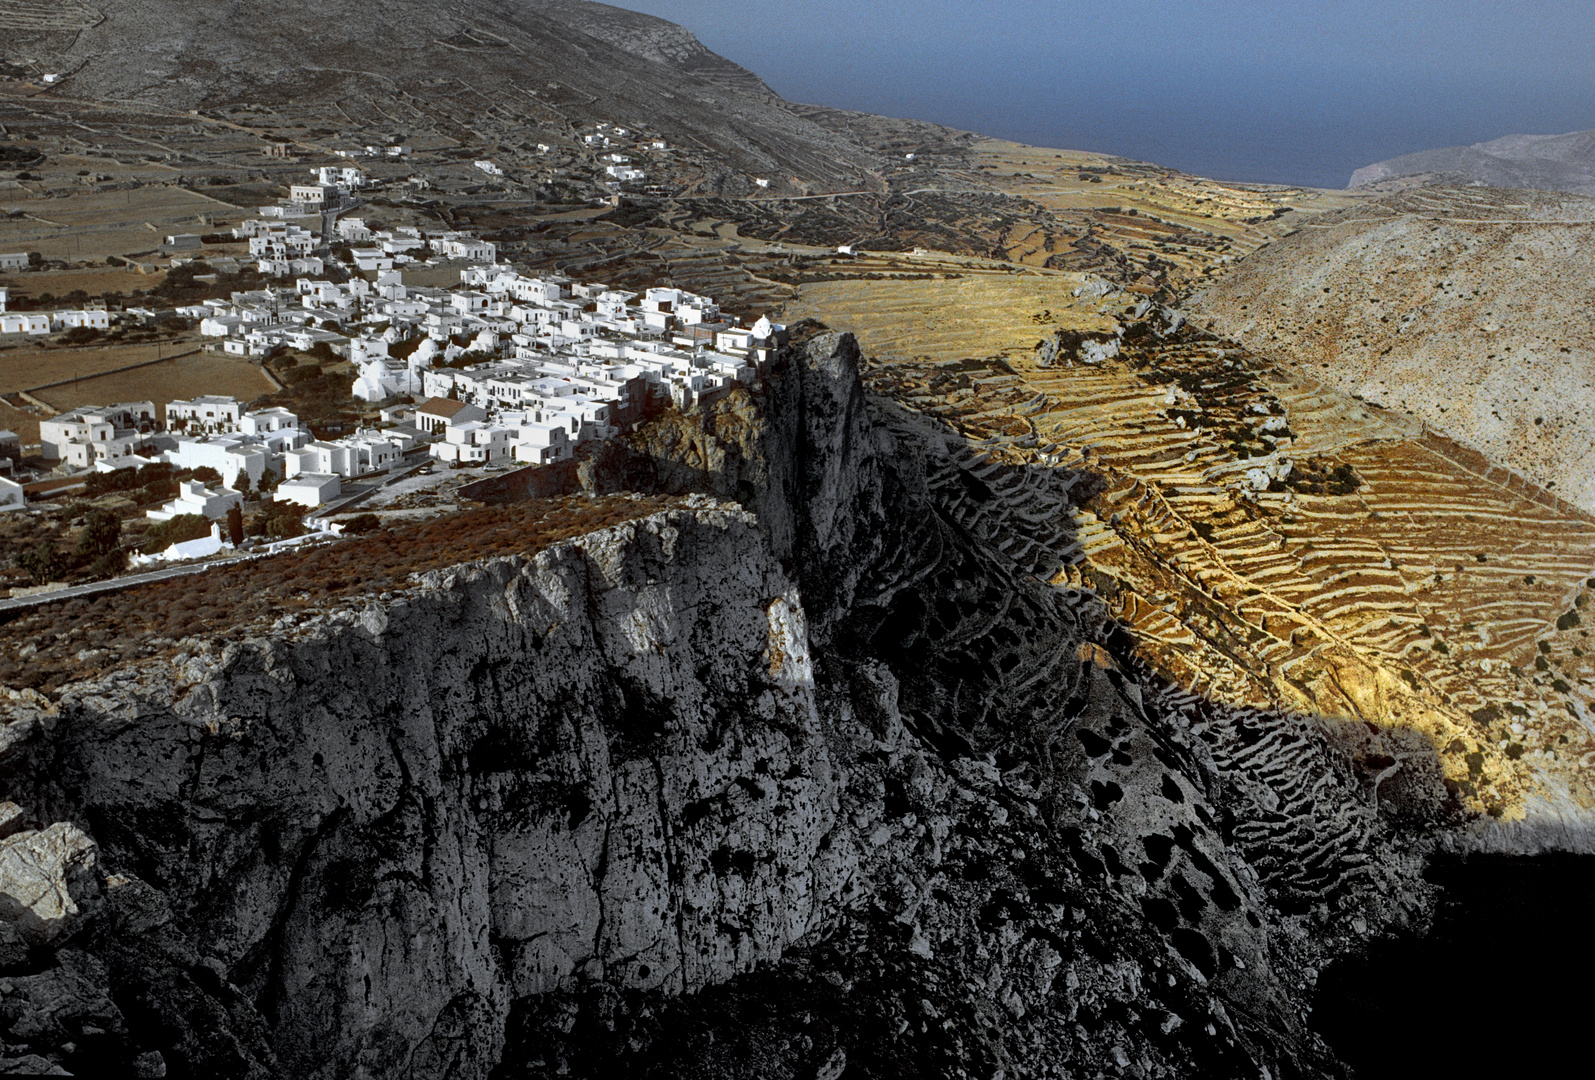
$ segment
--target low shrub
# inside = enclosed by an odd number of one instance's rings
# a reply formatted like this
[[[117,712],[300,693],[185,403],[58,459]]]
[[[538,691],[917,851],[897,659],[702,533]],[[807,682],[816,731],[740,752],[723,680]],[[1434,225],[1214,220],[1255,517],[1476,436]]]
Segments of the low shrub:
[[[87,663],[75,660],[83,645],[74,642],[92,632],[105,630],[112,658],[96,657],[92,669],[103,670],[107,664],[177,647],[169,639],[202,632],[219,640],[239,640],[247,622],[277,618],[285,612],[402,587],[412,574],[502,555],[531,555],[561,541],[673,507],[678,499],[569,496],[499,507],[488,507],[393,527],[306,551],[291,552],[199,575],[145,585],[112,595],[45,604],[0,625],[0,681],[52,693],[85,673]],[[39,651],[25,663],[13,659],[23,642],[33,642]]]

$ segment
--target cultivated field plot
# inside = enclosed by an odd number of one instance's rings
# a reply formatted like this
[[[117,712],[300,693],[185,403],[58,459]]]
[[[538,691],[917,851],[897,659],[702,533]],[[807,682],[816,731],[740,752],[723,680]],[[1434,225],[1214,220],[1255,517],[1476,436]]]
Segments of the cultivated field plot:
[[[1077,248],[1107,247],[1128,256],[1132,263],[1178,268],[1183,273],[1197,273],[1227,258],[1238,258],[1313,216],[1359,202],[1356,196],[1289,187],[1226,184],[1186,175],[1163,167],[1106,156],[1028,146],[997,140],[978,140],[971,149],[972,181],[1029,200],[1085,233]],[[1055,257],[1043,243],[1027,244],[1024,234],[1006,238],[1010,259],[1040,265]]]
[[[813,316],[835,329],[856,332],[869,355],[885,358],[924,358],[936,361],[1031,355],[1040,339],[1057,330],[1110,331],[1114,323],[1099,311],[1100,303],[1071,295],[1089,280],[1083,275],[1069,273],[983,269],[975,259],[956,262],[945,257],[922,260],[895,259],[899,271],[915,268],[965,275],[957,278],[916,280],[853,280],[813,283],[802,286],[796,298],[787,304],[783,316],[790,321]]]
[[[1212,699],[1418,728],[1436,743],[1456,793],[1476,808],[1515,818],[1529,789],[1582,803],[1595,801],[1585,776],[1595,761],[1595,642],[1590,639],[1595,576],[1595,519],[1400,414],[1389,414],[1197,331],[1142,336],[1109,362],[1037,364],[1035,311],[1045,297],[1023,278],[986,277],[957,295],[947,291],[965,283],[874,282],[807,286],[790,310],[860,334],[876,387],[962,433],[971,443],[970,473],[1002,498],[981,502],[949,484],[950,514],[971,529],[993,532],[1020,564],[1063,585],[1093,587],[1141,641],[1148,663]],[[1086,469],[1100,476],[1103,490],[1083,508],[1070,508],[1045,486],[1014,479],[1039,466]],[[1259,492],[1248,473],[1286,460],[1296,469]],[[1059,324],[1086,324],[1088,314],[1077,304]]]
[[[84,379],[44,391],[36,395],[52,407],[62,411],[86,405],[101,405],[124,401],[152,400],[163,417],[167,401],[210,394],[236,397],[245,403],[275,390],[258,365],[234,358],[203,353],[196,353],[133,370]]]
[[[166,357],[197,347],[197,342],[163,342],[159,344],[101,347],[41,349],[22,346],[0,350],[0,394],[32,389],[68,379],[88,380],[114,370]]]
[[[157,249],[167,234],[209,231],[200,220],[213,221],[220,214],[232,221],[240,220],[240,210],[183,188],[148,185],[134,189],[82,193],[42,200],[36,199],[15,204],[28,215],[22,218],[0,218],[0,251],[37,251],[47,258],[66,260],[102,259],[107,255],[123,256]]]
[[[56,298],[63,298],[76,291],[81,291],[94,298],[107,293],[126,294],[136,289],[149,292],[157,288],[165,279],[165,272],[141,273],[128,268],[106,267],[98,268],[0,274],[0,287],[9,289],[13,303],[19,299],[35,300],[47,294]]]
[[[4,401],[0,401],[0,429],[9,430],[17,434],[25,447],[39,443],[39,424],[40,416],[32,412],[15,407]]]

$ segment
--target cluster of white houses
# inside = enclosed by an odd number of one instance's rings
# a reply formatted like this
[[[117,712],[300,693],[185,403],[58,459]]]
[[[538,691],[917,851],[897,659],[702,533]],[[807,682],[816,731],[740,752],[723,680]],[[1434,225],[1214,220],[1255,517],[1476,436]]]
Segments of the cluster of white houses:
[[[49,312],[8,312],[9,292],[7,288],[0,287],[0,334],[46,335],[78,327],[88,327],[102,330],[110,327],[110,314],[103,307]]]
[[[651,288],[640,294],[554,277],[529,277],[505,266],[482,262],[461,270],[461,283],[454,290],[406,285],[401,270],[374,266],[375,282],[357,276],[344,283],[300,277],[292,289],[265,289],[182,309],[229,354],[260,357],[285,346],[307,352],[322,343],[357,366],[352,396],[373,403],[404,397],[427,399],[416,422],[440,437],[432,453],[448,462],[485,463],[506,460],[543,464],[569,457],[584,440],[605,438],[655,400],[687,408],[750,378],[785,331],[765,318],[748,328],[723,315],[713,299],[675,288]],[[468,243],[457,235],[431,238],[434,251],[443,243]]]
[[[146,401],[76,409],[39,422],[43,457],[72,469],[106,472],[162,461],[183,469],[213,468],[233,495],[277,479],[276,498],[316,507],[340,496],[342,480],[389,471],[402,462],[404,453],[419,440],[404,431],[365,430],[338,440],[315,440],[293,413],[279,407],[248,411],[233,397],[206,396],[167,404],[165,425],[159,424],[154,403]],[[231,501],[215,502],[227,493],[204,495],[223,515]],[[166,507],[150,516],[193,512]]]
[[[415,399],[412,428],[363,431],[339,440],[316,440],[285,409],[246,410],[232,398],[207,397],[168,403],[162,424],[151,401],[78,409],[40,422],[44,457],[69,468],[108,471],[158,459],[182,468],[212,467],[231,489],[258,487],[268,472],[283,482],[276,495],[316,506],[340,495],[340,480],[392,469],[417,442],[430,441],[432,456],[455,464],[549,463],[570,458],[582,442],[607,438],[653,405],[695,406],[750,378],[784,338],[784,328],[764,317],[750,328],[723,314],[713,299],[676,288],[650,288],[640,294],[558,277],[531,277],[497,264],[494,245],[463,233],[426,234],[415,228],[372,233],[359,219],[343,219],[337,227],[353,243],[356,262],[374,275],[335,282],[306,273],[289,288],[266,288],[179,309],[228,354],[263,357],[283,347],[311,353],[322,345],[356,365],[352,396],[370,403]],[[320,268],[313,234],[295,225],[256,220],[239,228],[263,266]],[[453,289],[408,286],[394,263],[421,249],[470,262]],[[218,507],[214,494],[186,491],[178,500]]]

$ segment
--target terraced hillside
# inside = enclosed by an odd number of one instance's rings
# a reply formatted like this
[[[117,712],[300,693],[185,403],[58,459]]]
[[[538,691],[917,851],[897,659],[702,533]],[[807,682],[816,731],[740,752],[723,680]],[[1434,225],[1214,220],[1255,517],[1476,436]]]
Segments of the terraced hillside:
[[[103,16],[96,8],[82,0],[9,0],[0,6],[0,29],[18,34],[69,32],[95,25]]]
[[[1065,588],[1092,587],[1137,637],[1142,657],[1173,681],[1210,700],[1412,730],[1439,749],[1447,786],[1460,808],[1509,820],[1579,818],[1595,801],[1584,775],[1595,754],[1590,724],[1595,678],[1586,612],[1595,583],[1595,518],[1404,415],[1383,410],[1197,329],[1123,293],[1089,301],[1090,279],[1052,274],[1032,282],[987,280],[979,319],[948,318],[949,303],[966,312],[976,286],[894,282],[808,286],[789,308],[858,332],[876,359],[871,375],[875,389],[956,426],[969,442],[959,474],[942,484],[957,517]],[[1035,477],[1037,464],[1093,472],[1098,492],[1078,511]],[[1397,783],[1401,760],[1377,763]]]

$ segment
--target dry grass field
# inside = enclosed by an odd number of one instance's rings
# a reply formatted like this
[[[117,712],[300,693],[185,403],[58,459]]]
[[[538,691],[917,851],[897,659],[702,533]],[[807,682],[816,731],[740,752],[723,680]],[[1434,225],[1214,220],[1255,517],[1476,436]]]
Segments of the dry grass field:
[[[209,231],[218,215],[232,222],[242,219],[242,210],[183,188],[148,185],[131,190],[91,191],[47,199],[17,200],[14,194],[6,196],[3,205],[24,211],[24,218],[0,218],[0,251],[38,251],[47,258],[75,261],[152,251],[171,233]]]
[[[39,442],[39,416],[26,410],[15,408],[5,401],[0,401],[0,429],[10,430],[18,435],[25,447]]]
[[[165,279],[165,271],[146,274],[127,268],[97,267],[85,269],[58,270],[0,274],[0,288],[8,288],[13,302],[19,298],[36,299],[46,294],[59,298],[80,290],[95,298],[106,293],[126,294],[136,289],[147,293],[157,288]]]
[[[1111,332],[1113,322],[1099,311],[1100,301],[1076,298],[1071,293],[1089,279],[1085,275],[1047,271],[981,272],[966,264],[964,277],[953,279],[908,280],[855,280],[807,283],[784,311],[789,322],[811,316],[836,329],[857,333],[869,354],[883,358],[925,358],[934,361],[1030,355],[1038,341],[1058,329]]]
[[[100,347],[40,349],[23,346],[0,350],[0,395],[35,388],[64,379],[81,378],[87,380],[105,372],[195,348],[198,342],[163,342],[159,344]]]
[[[407,285],[431,288],[449,288],[459,286],[461,281],[459,266],[451,268],[441,267],[415,269],[403,267],[404,280]]]
[[[1344,193],[1263,185],[1227,184],[1174,172],[1157,166],[1099,155],[1035,147],[997,140],[982,140],[974,145],[974,173],[983,185],[1033,202],[1064,222],[1092,223],[1095,238],[1123,252],[1152,256],[1187,273],[1198,272],[1224,258],[1239,258],[1313,216],[1359,203],[1363,198]],[[1042,230],[1037,230],[1032,244],[1024,234],[1007,237],[1010,259],[1039,266],[1052,257]]]
[[[247,402],[276,389],[263,374],[259,365],[230,357],[199,353],[130,371],[84,379],[40,393],[39,398],[58,410],[123,401],[153,400],[164,418],[164,406],[167,401],[207,394],[230,395]]]

